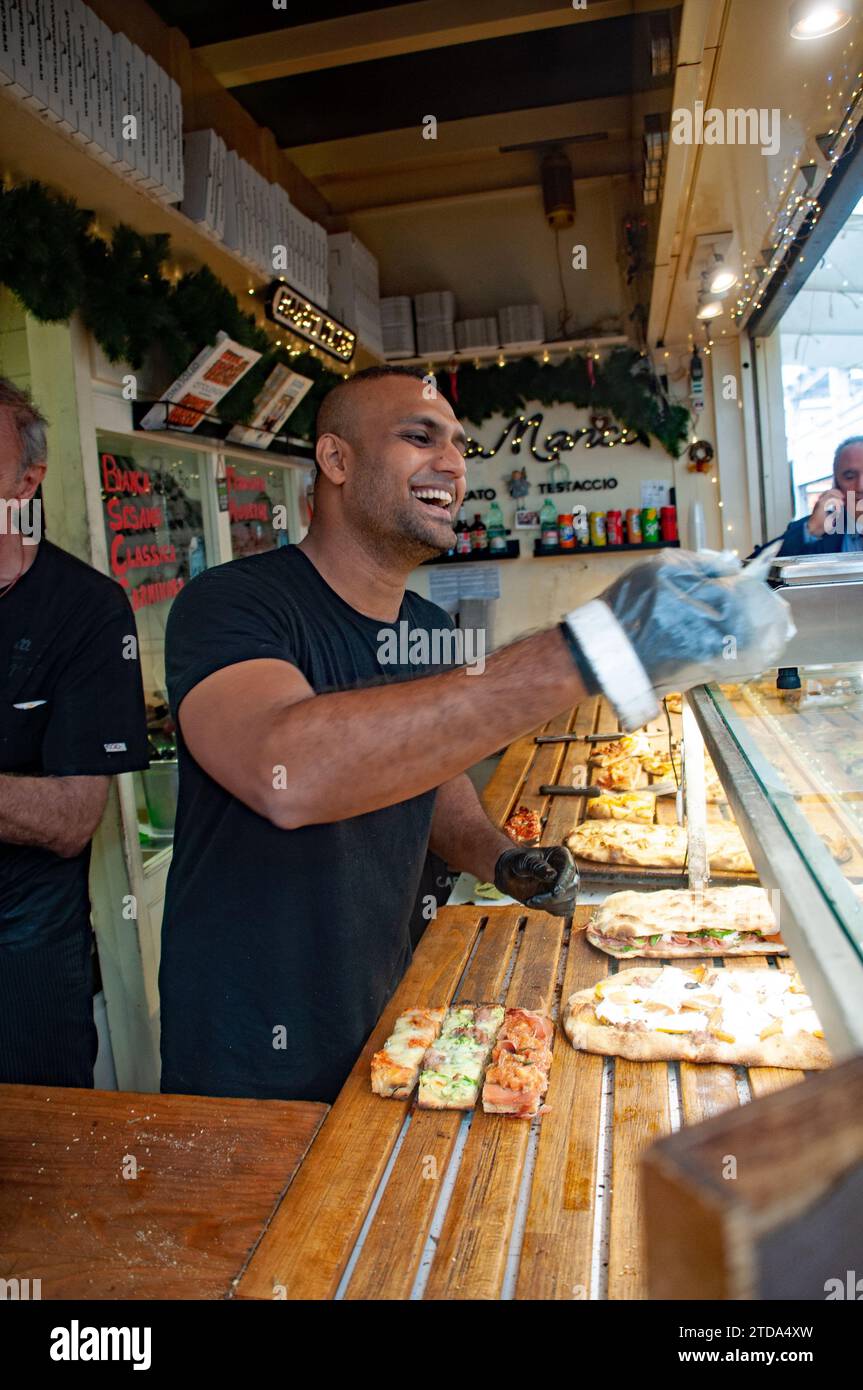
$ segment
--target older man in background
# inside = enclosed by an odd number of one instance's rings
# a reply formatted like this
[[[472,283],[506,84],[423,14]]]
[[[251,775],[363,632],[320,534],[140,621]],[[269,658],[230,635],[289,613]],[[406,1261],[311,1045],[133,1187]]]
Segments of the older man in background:
[[[43,538],[41,499],[36,497],[46,470],[46,421],[24,392],[0,377],[0,1082],[92,1086],[97,1043],[92,1004],[92,938],[88,884],[90,842],[104,812],[111,774],[148,766],[146,730],[135,622],[128,600],[116,583]]]

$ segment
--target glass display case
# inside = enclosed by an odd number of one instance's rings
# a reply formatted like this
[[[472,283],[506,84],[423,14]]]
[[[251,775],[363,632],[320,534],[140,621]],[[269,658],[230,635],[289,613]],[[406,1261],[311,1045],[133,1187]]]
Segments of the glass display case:
[[[775,671],[740,684],[706,686],[690,692],[686,699],[722,782],[762,883],[774,892],[782,933],[820,1012],[829,1043],[837,1058],[863,1050],[863,663],[799,670],[799,688],[779,690]]]

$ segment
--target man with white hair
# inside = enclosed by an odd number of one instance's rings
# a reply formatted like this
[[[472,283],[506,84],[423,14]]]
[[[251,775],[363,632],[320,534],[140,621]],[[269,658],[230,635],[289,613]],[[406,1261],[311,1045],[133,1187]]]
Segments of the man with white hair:
[[[92,1006],[91,932],[88,879],[91,839],[103,815],[111,774],[148,766],[143,695],[134,618],[121,586],[43,538],[40,486],[46,471],[46,421],[25,393],[0,377],[0,1083],[92,1086],[97,1043]]]

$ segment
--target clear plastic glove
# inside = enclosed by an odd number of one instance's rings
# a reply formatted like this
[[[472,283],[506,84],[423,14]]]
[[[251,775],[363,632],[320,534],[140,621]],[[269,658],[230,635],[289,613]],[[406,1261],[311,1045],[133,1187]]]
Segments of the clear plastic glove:
[[[582,672],[594,677],[594,693],[601,690],[614,706],[626,728],[635,729],[655,715],[661,695],[716,680],[728,680],[775,666],[795,630],[787,603],[764,582],[770,559],[744,568],[731,553],[675,551],[635,565],[592,602],[568,615],[565,624],[580,649]]]

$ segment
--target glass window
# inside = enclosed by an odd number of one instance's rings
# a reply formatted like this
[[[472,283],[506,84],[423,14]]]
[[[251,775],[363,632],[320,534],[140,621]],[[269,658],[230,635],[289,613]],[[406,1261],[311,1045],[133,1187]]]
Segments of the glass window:
[[[786,434],[794,488],[795,516],[809,515],[815,498],[832,485],[833,454],[838,443],[851,436],[863,435],[863,233],[863,204],[861,200],[782,318],[780,332]]]
[[[187,581],[206,568],[209,561],[204,522],[203,488],[206,475],[206,454],[144,438],[98,434],[100,480],[110,573],[125,588],[135,613],[147,711],[151,761],[148,771],[135,774],[139,827],[145,858],[172,842],[176,805],[177,767],[175,730],[168,711],[165,678],[165,628],[172,601]]]
[[[282,466],[263,462],[256,464],[228,457],[225,461],[232,557],[237,558],[277,548],[289,542],[289,519],[291,505],[290,470]]]

